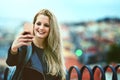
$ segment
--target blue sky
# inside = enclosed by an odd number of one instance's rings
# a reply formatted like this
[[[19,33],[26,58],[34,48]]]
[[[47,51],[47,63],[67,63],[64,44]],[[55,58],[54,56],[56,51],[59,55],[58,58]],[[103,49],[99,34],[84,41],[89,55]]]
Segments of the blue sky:
[[[3,20],[3,21],[7,19],[8,20],[16,20],[18,21],[23,20],[32,21],[33,18],[36,12],[43,8],[47,8],[51,10],[57,17],[59,22],[69,22],[84,21],[93,20],[106,17],[120,17],[120,0],[0,0],[0,21]]]

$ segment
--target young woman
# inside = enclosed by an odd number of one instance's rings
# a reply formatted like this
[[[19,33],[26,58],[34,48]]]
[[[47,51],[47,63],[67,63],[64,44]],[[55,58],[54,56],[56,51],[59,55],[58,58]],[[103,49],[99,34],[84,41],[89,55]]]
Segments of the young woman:
[[[28,62],[25,66],[23,70],[22,75],[20,80],[65,80],[65,74],[66,76],[65,69],[64,61],[62,54],[62,47],[59,28],[55,15],[48,10],[46,9],[41,9],[35,16],[33,22],[33,35],[29,33],[30,34],[23,34],[26,32],[21,33],[13,42],[8,52],[8,56],[7,61],[6,61],[9,66],[17,66],[17,68],[21,66],[21,64],[25,57],[24,56],[26,55],[24,55],[26,51],[24,48],[20,51],[19,48],[23,46],[26,46],[31,45],[32,47],[32,54]]]

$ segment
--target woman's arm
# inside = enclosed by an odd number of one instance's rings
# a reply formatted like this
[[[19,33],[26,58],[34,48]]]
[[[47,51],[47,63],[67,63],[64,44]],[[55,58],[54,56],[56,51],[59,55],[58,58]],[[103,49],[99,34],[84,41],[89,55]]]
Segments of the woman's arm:
[[[27,46],[31,44],[28,42],[32,42],[32,40],[33,36],[30,34],[23,34],[26,32],[21,33],[17,38],[16,36],[16,38],[13,42],[11,46],[8,51],[8,56],[6,62],[9,66],[12,66],[19,65],[22,59],[24,59],[24,53],[26,53],[25,47],[23,46]]]
[[[6,62],[9,66],[13,66],[17,65],[19,59],[19,55],[18,50],[16,53],[12,52],[11,47],[10,47],[8,51],[8,54]]]

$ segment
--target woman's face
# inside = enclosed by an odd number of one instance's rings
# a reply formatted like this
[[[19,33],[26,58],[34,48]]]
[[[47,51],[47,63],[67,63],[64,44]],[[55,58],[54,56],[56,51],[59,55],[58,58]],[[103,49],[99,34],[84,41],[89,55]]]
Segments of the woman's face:
[[[42,14],[38,15],[38,16],[34,25],[34,32],[35,36],[41,39],[45,39],[48,35],[50,30],[50,24],[49,17],[44,15],[40,15]]]

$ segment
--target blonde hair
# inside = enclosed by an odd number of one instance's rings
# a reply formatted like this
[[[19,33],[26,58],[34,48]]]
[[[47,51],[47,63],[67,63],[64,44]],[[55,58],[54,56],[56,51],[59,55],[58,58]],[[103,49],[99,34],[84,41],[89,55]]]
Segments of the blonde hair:
[[[36,21],[38,15],[44,15],[49,17],[50,23],[50,31],[48,36],[47,39],[46,39],[44,44],[45,48],[44,50],[45,56],[44,56],[47,63],[47,66],[49,66],[48,69],[48,74],[55,75],[61,75],[62,79],[63,80],[65,80],[65,73],[66,75],[65,70],[64,60],[62,54],[62,45],[60,33],[60,29],[57,22],[55,15],[50,12],[50,11],[46,9],[43,9],[39,11],[35,16],[33,22],[34,25]]]

